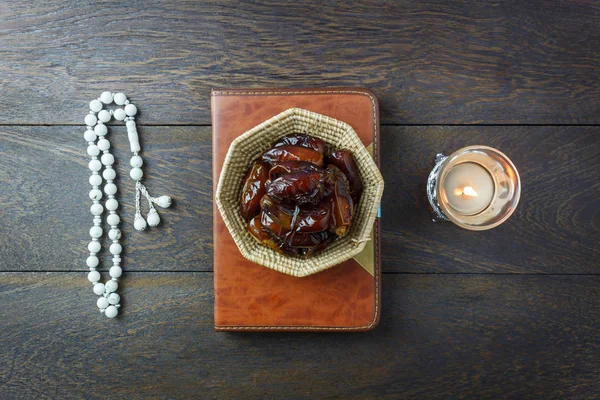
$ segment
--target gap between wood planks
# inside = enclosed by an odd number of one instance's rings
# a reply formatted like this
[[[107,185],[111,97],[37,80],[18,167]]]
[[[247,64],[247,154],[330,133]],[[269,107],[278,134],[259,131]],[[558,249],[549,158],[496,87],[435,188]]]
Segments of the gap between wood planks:
[[[388,271],[386,272],[382,272],[382,275],[465,275],[488,276],[600,276],[600,273],[505,273],[483,272],[479,273],[467,272],[428,272],[392,271]],[[133,270],[124,272],[135,273],[175,273],[179,274],[186,273],[202,273],[213,274],[215,271],[195,270],[175,270],[171,271],[167,270]],[[49,271],[39,270],[2,270],[0,274],[7,273],[79,273],[90,272],[87,270],[53,270]],[[101,270],[101,272],[106,272],[105,270]]]
[[[501,123],[497,124],[451,123],[442,123],[438,124],[380,124],[381,127],[442,127],[446,126],[451,127],[593,127],[600,126],[600,124],[530,124],[526,123],[520,124],[505,124]],[[9,123],[0,123],[0,127],[34,127],[39,126],[43,127],[62,126],[84,126],[84,124],[73,123],[69,124],[63,124],[59,123],[55,124],[43,124]],[[175,124],[156,124],[152,123],[146,124],[142,124],[136,125],[142,127],[211,127],[212,124],[183,123]],[[123,126],[125,125],[111,123],[107,126]]]

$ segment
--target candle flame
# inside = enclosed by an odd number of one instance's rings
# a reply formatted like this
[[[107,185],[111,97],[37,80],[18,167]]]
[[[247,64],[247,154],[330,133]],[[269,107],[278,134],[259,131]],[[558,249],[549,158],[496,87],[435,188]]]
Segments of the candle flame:
[[[455,189],[454,193],[456,196],[460,196],[464,194],[464,195],[472,197],[477,197],[478,195],[478,193],[470,186],[465,186],[463,189],[459,188]]]

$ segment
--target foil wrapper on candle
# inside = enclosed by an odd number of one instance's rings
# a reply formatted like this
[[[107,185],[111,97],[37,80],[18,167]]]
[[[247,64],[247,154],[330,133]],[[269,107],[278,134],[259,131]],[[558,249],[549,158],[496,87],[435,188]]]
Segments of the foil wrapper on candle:
[[[497,226],[507,220],[514,211],[520,199],[521,187],[520,179],[516,168],[508,157],[494,148],[479,145],[466,147],[455,152],[447,157],[442,154],[437,154],[434,167],[427,180],[427,196],[432,209],[433,221],[450,221],[463,228],[471,230],[486,230]],[[494,191],[490,203],[480,211],[473,210],[477,213],[469,214],[457,208],[453,207],[445,188],[444,182],[449,172],[455,167],[465,163],[474,163],[486,170],[493,182]],[[455,189],[464,189],[464,187],[458,187]],[[469,169],[463,168],[466,172]]]
[[[447,157],[441,153],[437,153],[435,160],[435,165],[428,177],[426,189],[429,202],[432,208],[433,218],[433,222],[444,221],[450,221],[443,213],[438,203],[436,190],[439,171],[443,162]]]

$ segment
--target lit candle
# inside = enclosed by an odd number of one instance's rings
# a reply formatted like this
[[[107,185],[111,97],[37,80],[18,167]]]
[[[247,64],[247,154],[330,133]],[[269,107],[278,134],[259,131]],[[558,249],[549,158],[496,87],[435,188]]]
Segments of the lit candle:
[[[504,154],[498,150],[487,146],[475,145],[459,149],[447,157],[442,154],[437,154],[434,167],[428,177],[426,189],[428,199],[432,209],[434,221],[441,221],[448,220],[465,229],[481,231],[493,228],[501,224],[511,216],[519,203],[521,191],[521,182],[517,171],[511,160]]]
[[[443,183],[443,195],[446,196],[448,203],[455,211],[464,215],[474,215],[482,212],[488,207],[492,200],[494,193],[494,182],[492,177],[486,169],[477,163],[469,162],[465,162],[455,166],[448,172]]]

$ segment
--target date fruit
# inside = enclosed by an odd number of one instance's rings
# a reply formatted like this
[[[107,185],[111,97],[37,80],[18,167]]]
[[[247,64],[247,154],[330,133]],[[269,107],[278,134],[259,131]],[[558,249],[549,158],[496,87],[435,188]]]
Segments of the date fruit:
[[[338,151],[333,151],[328,155],[327,162],[339,168],[346,176],[349,182],[352,196],[354,202],[357,203],[360,199],[363,189],[362,179],[360,177],[359,171],[353,156],[351,152],[347,150],[336,150]]]
[[[308,258],[321,251],[328,247],[336,238],[336,235],[332,234],[329,236],[320,243],[314,246],[307,248],[300,248],[298,252],[300,256],[304,258]]]
[[[322,171],[322,169],[316,165],[310,162],[302,161],[284,161],[273,165],[269,172],[269,179],[274,180],[278,178],[283,175],[295,172],[313,172]]]
[[[315,204],[319,203],[323,198],[325,190],[324,182],[325,178],[325,173],[322,169],[317,171],[299,171],[283,175],[272,181],[267,187],[266,193],[274,200],[281,203],[294,205]]]
[[[326,144],[322,139],[303,134],[295,133],[281,138],[254,163],[247,174],[243,184],[240,207],[242,216],[248,221],[247,230],[259,243],[285,255],[305,258],[313,256],[326,248],[339,237],[347,234],[351,226],[355,205],[359,200],[363,190],[363,185],[355,159],[350,151],[342,149],[329,152]]]
[[[330,205],[330,201],[324,201],[314,207],[308,208],[304,208],[297,206],[292,208],[276,202],[267,195],[261,200],[261,224],[280,238],[289,232],[319,232],[327,230],[330,225],[331,210]]]
[[[313,149],[299,146],[285,145],[278,147],[274,147],[266,151],[262,156],[262,160],[272,165],[285,161],[303,161],[310,162],[319,166],[323,165],[324,158],[323,154]]]
[[[344,236],[350,227],[354,211],[354,205],[351,194],[349,182],[342,170],[331,164],[327,166],[327,181],[331,192],[328,198],[331,203],[331,230],[339,236]]]
[[[332,237],[336,238],[333,234],[328,231],[323,231],[321,232],[312,233],[298,232],[291,232],[287,234],[284,238],[284,242],[288,245],[292,247],[303,248],[312,248],[316,246],[321,244]]]
[[[295,146],[299,146],[312,149],[322,154],[324,154],[326,148],[326,144],[322,139],[311,136],[305,134],[295,133],[283,137],[276,142],[273,147],[279,147],[287,145]]]
[[[268,178],[268,169],[266,165],[256,161],[252,166],[245,179],[244,182],[241,194],[240,210],[242,217],[248,221],[258,214],[260,211],[260,201],[266,192],[266,185]]]
[[[250,221],[247,228],[249,233],[261,244],[265,246],[269,247],[280,253],[283,253],[282,249],[280,245],[273,237],[262,225],[260,221],[261,217],[262,216],[258,215],[253,218]]]

